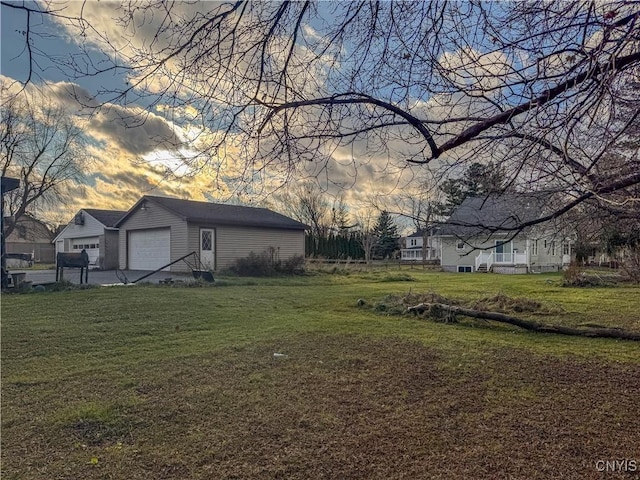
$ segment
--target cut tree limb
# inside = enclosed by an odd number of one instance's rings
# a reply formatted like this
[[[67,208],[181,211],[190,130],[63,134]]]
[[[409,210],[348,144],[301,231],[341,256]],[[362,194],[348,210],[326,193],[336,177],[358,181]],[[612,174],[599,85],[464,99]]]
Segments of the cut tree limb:
[[[640,332],[631,332],[615,328],[577,328],[559,325],[538,323],[540,322],[521,319],[497,312],[475,310],[457,306],[438,303],[422,303],[408,308],[407,312],[419,314],[435,309],[465,316],[487,320],[491,320],[503,323],[514,325],[524,329],[539,332],[578,336],[622,339],[627,340],[640,341]]]

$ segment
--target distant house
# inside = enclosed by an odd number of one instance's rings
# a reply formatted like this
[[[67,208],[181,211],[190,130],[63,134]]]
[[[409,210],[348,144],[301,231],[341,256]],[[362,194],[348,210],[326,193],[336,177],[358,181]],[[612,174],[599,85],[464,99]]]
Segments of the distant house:
[[[93,209],[81,209],[53,240],[56,253],[63,252],[79,252],[84,250],[88,253],[90,264],[96,267],[106,270],[118,268],[118,230],[116,226],[117,221],[126,213],[125,211]]]
[[[420,230],[408,236],[401,239],[401,253],[400,260],[404,263],[431,263],[438,262],[440,258],[440,245],[441,241],[440,237],[434,235],[437,231],[433,229],[427,230]]]
[[[258,254],[269,252],[275,259],[284,260],[297,256],[305,256],[305,225],[288,217],[264,208],[219,204],[145,195],[115,224],[119,229],[119,269],[152,270],[158,269],[192,252],[196,253],[203,268],[214,270],[229,268],[237,259],[247,257],[251,252]],[[178,262],[163,269],[174,272],[190,272],[190,265],[184,262]],[[191,267],[195,260],[190,257]]]
[[[455,210],[436,235],[441,244],[441,265],[444,271],[463,272],[527,273],[532,272],[557,271],[570,263],[573,256],[574,234],[558,225],[548,223],[526,228],[517,234],[510,227],[541,217],[547,209],[546,203],[550,197],[541,195],[504,194],[479,197],[468,197]]]
[[[30,254],[33,261],[37,263],[53,263],[54,259],[54,248],[51,243],[52,233],[47,225],[27,214],[25,214],[19,217],[11,234],[5,238],[7,254]],[[5,217],[4,222],[5,228],[14,221],[10,217]]]

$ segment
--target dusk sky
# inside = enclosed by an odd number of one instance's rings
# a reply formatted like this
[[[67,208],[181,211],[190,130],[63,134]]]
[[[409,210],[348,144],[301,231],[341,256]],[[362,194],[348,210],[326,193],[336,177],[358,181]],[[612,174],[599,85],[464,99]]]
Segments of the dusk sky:
[[[37,59],[39,70],[26,88],[44,87],[45,94],[52,103],[64,105],[82,126],[89,142],[89,153],[94,159],[86,173],[86,189],[77,189],[69,206],[39,213],[60,219],[81,208],[128,209],[143,194],[167,195],[198,200],[259,202],[269,201],[270,185],[278,185],[281,178],[275,170],[272,178],[261,176],[252,184],[240,184],[232,180],[240,167],[234,164],[234,145],[228,145],[231,155],[217,171],[203,170],[196,173],[180,166],[175,153],[158,145],[158,138],[177,138],[181,145],[180,152],[187,156],[194,154],[190,150],[204,133],[190,124],[189,119],[198,116],[194,108],[187,105],[178,109],[160,103],[149,108],[135,101],[118,105],[109,103],[107,96],[99,96],[102,90],[123,88],[128,78],[119,72],[70,80],[53,65],[48,65],[47,57],[72,55],[78,52],[70,31],[63,25],[46,18],[35,23],[35,43],[42,51]],[[365,203],[372,194],[383,195],[393,192],[416,174],[411,168],[394,168],[389,158],[354,162],[359,150],[367,147],[357,145],[353,148],[339,148],[331,153],[332,165],[322,165],[323,171],[310,164],[301,176],[313,176],[318,173],[319,182],[331,192],[344,191],[353,211]],[[2,35],[1,78],[3,87],[18,92],[28,75],[28,57],[25,48],[24,26],[26,21],[26,12],[2,6]],[[114,43],[118,44],[119,32],[114,20],[120,11],[114,10],[116,3],[102,2],[86,2],[83,14],[99,31],[107,32]],[[153,28],[136,30],[134,42],[149,42]],[[83,5],[80,1],[65,4],[64,14],[76,16]],[[78,103],[76,98],[83,98],[86,104],[104,102],[102,108],[88,116],[89,110]],[[98,63],[104,54],[96,39],[93,60]],[[178,179],[168,174],[168,169],[183,175]],[[192,8],[207,8],[212,2],[206,2]]]
[[[498,24],[512,8],[509,3],[485,2],[478,10],[469,3],[441,4],[447,15],[440,28],[449,28],[449,35],[433,35],[429,28],[439,23],[439,3],[385,4],[377,16],[376,30],[367,30],[367,11],[373,4],[363,4],[364,34],[334,40],[331,31],[349,13],[350,3],[320,2],[306,15],[304,4],[191,2],[155,5],[132,3],[132,12],[123,11],[120,2],[51,2],[55,15],[32,14],[30,37],[35,68],[29,73],[28,53],[25,48],[27,12],[6,2],[2,6],[1,78],[3,91],[18,93],[28,79],[25,93],[39,88],[51,104],[64,106],[85,134],[92,163],[86,167],[85,189],[73,187],[70,206],[41,214],[70,215],[79,208],[128,209],[144,193],[202,200],[276,203],[277,196],[310,177],[331,194],[342,192],[353,213],[370,203],[371,196],[378,196],[378,205],[421,191],[433,172],[456,178],[469,162],[503,162],[515,182],[536,187],[548,178],[524,143],[496,132],[470,139],[440,152],[428,166],[410,163],[430,158],[434,150],[475,123],[529,102],[558,83],[558,72],[573,72],[576,60],[574,49],[584,52],[580,68],[588,68],[592,50],[599,51],[601,19],[609,23],[604,11],[594,14],[591,28],[565,27],[579,36],[539,42],[539,35],[524,24],[495,35],[479,29],[482,11]],[[317,100],[346,94],[384,101],[385,107],[356,102],[341,109],[324,103],[280,112],[277,106],[294,99]],[[558,98],[559,109],[526,109],[504,123],[514,130],[539,127],[543,137],[548,117],[567,108]],[[254,27],[263,15],[270,20],[282,8],[286,17],[264,51],[265,34]],[[562,4],[576,15],[591,15],[577,4]],[[170,9],[170,29],[165,31],[163,5]],[[404,28],[386,36],[386,32],[397,28],[390,4]],[[533,159],[531,164],[518,163],[518,147],[523,158]],[[223,17],[216,29],[206,22]],[[301,23],[292,35],[291,26],[298,19]],[[567,101],[584,104],[579,95]],[[522,42],[512,42],[517,35],[524,35]],[[188,49],[179,46],[191,37]],[[14,3],[39,8],[37,3]]]
[[[171,153],[157,150],[155,138],[159,136],[169,136],[183,133],[154,110],[142,125],[125,128],[122,118],[140,116],[141,107],[134,104],[123,107],[111,105],[89,118],[71,96],[71,91],[91,99],[103,86],[116,87],[124,85],[124,77],[115,75],[79,79],[75,82],[70,82],[57,70],[42,63],[47,61],[40,57],[39,61],[43,71],[42,75],[32,80],[39,86],[44,86],[50,101],[67,106],[69,112],[78,114],[78,121],[82,123],[90,144],[90,154],[95,159],[88,168],[86,182],[89,188],[79,192],[68,208],[63,208],[62,215],[69,215],[80,208],[127,209],[143,194],[166,195],[203,200],[216,190],[210,179],[205,176],[186,177],[178,181],[166,178],[165,166],[175,167]],[[25,21],[25,12],[2,7],[2,51],[1,62],[2,84],[16,90],[26,78],[28,69],[24,47],[24,37],[21,32]],[[67,33],[63,27],[46,20],[39,27],[39,31],[52,32],[53,36],[44,43],[39,41],[38,46],[44,46],[48,55],[69,55],[76,49],[73,43],[65,41]],[[86,9],[94,9],[104,27],[108,25],[109,11],[102,4],[88,3]],[[80,2],[70,4],[70,8],[80,7]]]

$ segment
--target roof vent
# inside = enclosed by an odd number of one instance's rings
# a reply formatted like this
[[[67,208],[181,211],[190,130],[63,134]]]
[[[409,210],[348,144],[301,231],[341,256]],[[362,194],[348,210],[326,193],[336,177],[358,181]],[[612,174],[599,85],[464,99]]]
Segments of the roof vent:
[[[74,224],[77,225],[84,225],[85,222],[84,215],[82,212],[80,212],[75,216],[74,220]]]

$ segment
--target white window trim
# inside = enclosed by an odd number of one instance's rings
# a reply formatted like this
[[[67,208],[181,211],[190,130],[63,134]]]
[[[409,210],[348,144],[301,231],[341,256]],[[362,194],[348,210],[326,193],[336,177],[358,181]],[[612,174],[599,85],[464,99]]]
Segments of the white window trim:
[[[457,273],[473,273],[473,267],[468,265],[458,265],[457,268]],[[469,271],[463,270],[461,272],[461,268],[466,269],[470,269]]]

